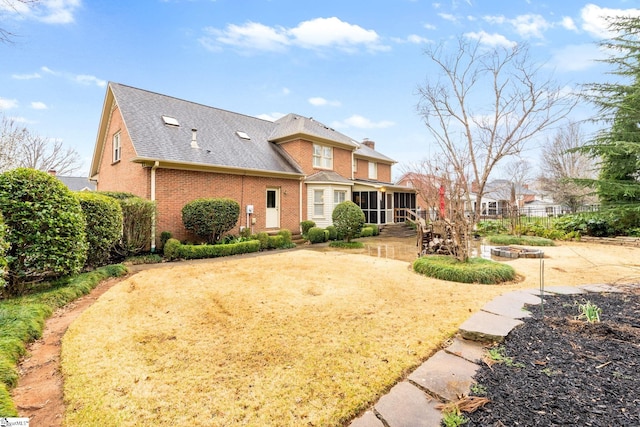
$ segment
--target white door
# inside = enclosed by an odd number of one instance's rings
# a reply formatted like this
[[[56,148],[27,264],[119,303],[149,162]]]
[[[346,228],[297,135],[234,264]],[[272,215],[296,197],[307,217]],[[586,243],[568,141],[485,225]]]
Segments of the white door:
[[[279,189],[275,189],[267,189],[266,194],[266,228],[280,228],[279,200],[280,193]]]
[[[394,221],[394,217],[393,198],[393,194],[389,193],[386,193],[386,202],[385,206],[386,212],[386,223],[393,223]],[[385,197],[384,193],[383,192],[383,197]]]

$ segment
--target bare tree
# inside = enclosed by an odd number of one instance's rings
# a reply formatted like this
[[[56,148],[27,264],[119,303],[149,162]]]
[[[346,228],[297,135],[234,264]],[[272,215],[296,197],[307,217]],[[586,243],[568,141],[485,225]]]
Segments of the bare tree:
[[[42,137],[29,131],[26,127],[20,127],[12,120],[2,116],[0,131],[0,171],[4,171],[19,167],[26,167],[46,171],[53,170],[62,175],[72,174],[78,170],[80,165],[80,157],[74,149],[64,147],[61,141]]]
[[[562,87],[557,85],[549,78],[542,75],[541,66],[531,63],[526,45],[517,45],[511,48],[484,49],[480,42],[471,42],[460,36],[455,51],[451,54],[445,53],[443,44],[425,52],[428,57],[436,66],[439,72],[436,76],[428,77],[426,83],[418,88],[420,98],[418,109],[440,152],[440,156],[448,162],[459,183],[474,181],[476,200],[480,201],[485,192],[485,187],[495,166],[505,158],[519,154],[529,141],[566,117],[577,102],[577,98],[567,96]],[[469,221],[473,225],[479,220],[481,213],[481,203],[476,203]],[[467,203],[471,206],[471,194],[466,190]]]
[[[0,0],[0,10],[12,11],[16,13],[20,13],[24,8],[32,4],[37,2],[37,0]],[[4,28],[0,28],[0,42],[5,43],[11,43],[13,38],[17,35],[11,32],[11,31]]]
[[[549,192],[555,202],[565,205],[573,212],[586,203],[592,203],[596,201],[592,190],[575,183],[574,179],[594,179],[597,175],[596,165],[593,158],[577,150],[585,144],[585,138],[578,123],[570,122],[567,126],[559,129],[555,136],[547,141],[542,150],[541,159],[542,174],[539,179],[543,190]]]

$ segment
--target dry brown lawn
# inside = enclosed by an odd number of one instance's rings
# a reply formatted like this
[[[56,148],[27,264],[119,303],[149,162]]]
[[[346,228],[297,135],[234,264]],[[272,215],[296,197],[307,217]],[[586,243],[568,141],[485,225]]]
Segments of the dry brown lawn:
[[[495,286],[459,284],[426,278],[412,272],[408,262],[333,251],[296,250],[250,258],[232,259],[190,265],[176,264],[139,273],[113,287],[73,323],[63,340],[62,365],[66,406],[65,426],[195,425],[212,426],[340,426],[364,410],[405,375],[434,353],[468,316],[496,295],[515,289],[539,286],[539,260],[515,260],[510,262],[525,278],[521,282]],[[545,248],[545,282],[547,286],[638,280],[640,273],[639,249],[580,244],[567,244],[554,248]]]

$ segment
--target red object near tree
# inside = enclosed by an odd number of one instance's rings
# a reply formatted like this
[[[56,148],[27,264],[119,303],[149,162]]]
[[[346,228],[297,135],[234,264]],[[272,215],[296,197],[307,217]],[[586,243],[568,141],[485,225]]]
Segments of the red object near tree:
[[[444,185],[441,185],[439,189],[439,206],[440,216],[441,218],[445,218],[445,190]]]

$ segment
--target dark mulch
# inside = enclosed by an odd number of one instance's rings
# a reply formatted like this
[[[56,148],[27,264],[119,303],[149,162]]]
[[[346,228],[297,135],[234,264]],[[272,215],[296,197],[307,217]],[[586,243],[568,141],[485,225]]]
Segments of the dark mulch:
[[[548,297],[544,306],[544,320],[539,305],[528,308],[534,315],[521,326],[512,331],[503,344],[505,355],[513,358],[513,363],[525,365],[508,367],[504,363],[481,367],[476,376],[479,385],[487,390],[485,396],[492,401],[473,414],[464,414],[471,420],[466,426],[640,426],[640,288],[629,286],[623,294],[614,293]],[[602,309],[601,322],[591,324],[575,318],[579,313],[576,304],[589,300]],[[484,395],[475,388],[472,394]]]

